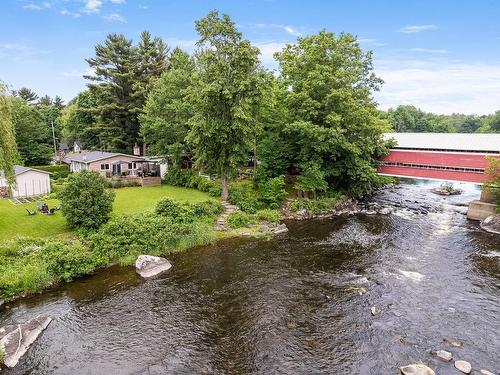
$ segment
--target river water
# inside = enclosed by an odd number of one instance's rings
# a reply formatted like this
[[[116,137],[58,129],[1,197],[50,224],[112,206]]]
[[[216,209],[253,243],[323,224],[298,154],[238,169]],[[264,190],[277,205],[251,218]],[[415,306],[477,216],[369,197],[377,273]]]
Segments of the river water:
[[[290,233],[270,240],[234,239],[177,254],[169,258],[174,266],[170,272],[143,282],[132,268],[113,268],[56,289],[11,303],[0,310],[0,326],[26,320],[39,314],[47,314],[55,319],[14,369],[2,370],[8,374],[396,374],[399,366],[423,361],[440,374],[457,374],[452,364],[432,358],[429,351],[440,348],[450,350],[456,359],[469,360],[474,368],[485,368],[497,373],[500,369],[500,242],[498,237],[481,231],[476,223],[467,221],[465,204],[480,194],[476,188],[468,186],[462,196],[442,197],[429,193],[432,184],[407,184],[378,193],[369,200],[396,208],[392,215],[357,216],[288,223]],[[447,348],[442,338],[458,339],[464,342],[463,348]],[[381,312],[373,317],[370,311],[373,305]]]

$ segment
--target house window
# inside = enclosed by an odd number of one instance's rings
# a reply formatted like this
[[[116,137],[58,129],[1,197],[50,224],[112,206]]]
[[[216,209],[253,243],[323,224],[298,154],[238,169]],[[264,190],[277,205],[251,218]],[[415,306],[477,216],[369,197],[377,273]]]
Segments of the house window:
[[[133,163],[128,163],[128,168],[129,170],[133,169]]]
[[[137,169],[137,167],[136,162],[132,162],[128,163],[128,169]]]
[[[100,166],[101,170],[109,170],[109,164],[101,164]]]

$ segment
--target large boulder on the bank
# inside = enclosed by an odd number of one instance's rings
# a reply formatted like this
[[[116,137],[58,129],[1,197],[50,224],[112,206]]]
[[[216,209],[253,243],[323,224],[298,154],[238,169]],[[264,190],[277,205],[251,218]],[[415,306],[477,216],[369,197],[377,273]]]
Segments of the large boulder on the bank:
[[[430,368],[423,364],[411,364],[406,366],[400,367],[400,370],[401,374],[406,375],[435,375],[435,372]]]
[[[172,266],[170,262],[165,258],[147,255],[140,255],[137,259],[135,263],[136,271],[141,277],[148,278],[152,277],[170,269]]]
[[[4,364],[8,367],[12,367],[16,366],[20,359],[43,331],[45,330],[52,320],[50,317],[39,316],[24,323],[16,325],[10,325],[0,328],[0,346],[3,350],[4,354]]]
[[[432,350],[431,353],[432,354],[446,361],[451,361],[453,358],[452,353],[449,352],[444,350]]]
[[[279,224],[275,229],[274,227],[273,233],[275,234],[279,234],[288,232],[288,230],[287,226],[283,223],[281,224]]]
[[[500,234],[500,214],[495,214],[497,215],[493,215],[489,216],[480,223],[480,226],[482,229],[491,233]]]

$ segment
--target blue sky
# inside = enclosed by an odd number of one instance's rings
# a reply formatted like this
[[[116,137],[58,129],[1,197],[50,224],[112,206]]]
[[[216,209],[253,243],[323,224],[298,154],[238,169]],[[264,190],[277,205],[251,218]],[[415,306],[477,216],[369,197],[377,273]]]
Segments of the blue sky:
[[[288,43],[293,43],[297,37],[317,32],[324,28],[336,33],[344,31],[357,35],[364,49],[373,50],[375,70],[386,82],[380,92],[374,95],[383,110],[401,104],[413,104],[425,110],[441,113],[455,112],[485,114],[500,109],[500,1],[492,0],[361,0],[341,1],[311,0],[307,1],[263,0],[184,0],[180,1],[156,0],[0,0],[0,79],[15,88],[25,86],[34,89],[38,94],[61,95],[66,101],[85,88],[85,81],[81,76],[89,71],[84,59],[93,56],[93,45],[103,41],[108,33],[119,32],[136,41],[141,31],[148,30],[154,35],[160,36],[172,47],[177,45],[191,52],[197,39],[193,22],[214,9],[229,14],[246,37],[262,50],[261,60],[268,69],[277,69],[272,54]]]

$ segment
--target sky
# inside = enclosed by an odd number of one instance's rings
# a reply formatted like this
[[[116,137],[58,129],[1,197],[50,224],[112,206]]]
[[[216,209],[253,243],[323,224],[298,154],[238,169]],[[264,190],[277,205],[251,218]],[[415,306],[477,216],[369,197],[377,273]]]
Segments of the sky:
[[[162,37],[171,48],[178,46],[192,53],[197,37],[193,23],[213,9],[229,14],[245,37],[261,50],[261,63],[269,70],[279,69],[272,55],[298,38],[326,29],[335,33],[345,32],[356,35],[363,49],[373,51],[375,73],[386,82],[374,96],[382,110],[402,104],[414,105],[426,111],[445,114],[455,113],[488,114],[500,109],[500,1],[496,0],[290,0],[82,0],[0,0],[0,79],[15,89],[28,86],[40,95],[60,96],[67,102],[85,88],[86,82],[82,75],[89,72],[85,59],[94,56],[94,45],[103,42],[109,33],[122,33],[127,37],[136,41],[143,29]]]

